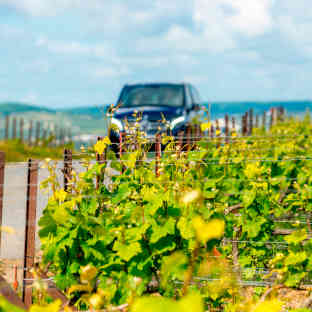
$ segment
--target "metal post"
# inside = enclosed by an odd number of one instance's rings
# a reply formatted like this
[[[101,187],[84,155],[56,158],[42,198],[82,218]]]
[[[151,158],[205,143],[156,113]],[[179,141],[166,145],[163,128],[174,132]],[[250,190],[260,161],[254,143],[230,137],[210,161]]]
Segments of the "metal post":
[[[28,143],[31,147],[32,144],[32,140],[33,128],[33,122],[34,121],[30,120],[29,127],[28,139]]]
[[[246,114],[242,115],[241,120],[241,133],[243,137],[245,133],[244,134],[245,128],[245,115]]]
[[[33,278],[30,269],[34,266],[35,248],[35,244],[36,222],[37,194],[38,184],[38,162],[29,158],[28,165],[27,193],[26,221],[25,236],[24,266],[23,300],[28,308],[32,303],[32,288],[27,286],[25,283],[25,279]]]
[[[63,127],[60,131],[60,141],[62,146],[64,146],[65,140],[64,141],[65,135]]]
[[[249,118],[249,115],[248,110],[245,114],[245,126],[244,135],[247,136],[249,132],[249,128],[248,130],[249,126],[248,122]]]
[[[266,111],[263,112],[262,122],[262,126],[265,131],[266,129]]]
[[[191,147],[191,129],[190,125],[187,125],[186,133],[187,139],[186,137],[187,141],[186,143],[187,147],[187,151],[190,151]]]
[[[16,138],[17,132],[17,121],[15,117],[13,119],[13,126],[12,137],[15,141]]]
[[[24,141],[24,120],[22,117],[20,120],[20,139],[23,144]]]
[[[37,120],[36,127],[36,145],[40,144],[39,143],[40,137],[40,133],[41,123],[38,121]]]
[[[64,177],[64,189],[66,192],[70,192],[71,191],[70,182],[71,178],[72,180],[72,150],[68,149],[64,149],[64,167],[63,171]]]
[[[235,117],[232,117],[232,131],[236,131],[236,122]]]
[[[53,145],[58,146],[59,142],[58,141],[58,126],[56,125],[54,125],[54,142],[55,144]]]
[[[210,135],[211,138],[213,139],[215,135],[215,130],[213,124],[211,124]]]
[[[3,212],[3,204],[4,186],[5,168],[5,154],[4,152],[0,152],[0,227],[2,226]],[[1,242],[2,237],[1,232],[0,230],[0,250],[2,241]]]
[[[259,115],[257,114],[256,116],[255,127],[258,128],[259,128]]]
[[[180,131],[178,134],[178,156],[180,156],[183,149],[184,133],[184,131]]]
[[[229,131],[230,133],[229,128],[229,117],[226,113],[225,118],[225,142],[228,143],[229,141]]]
[[[7,141],[9,138],[9,115],[6,115],[5,120],[5,140]]]
[[[253,116],[253,109],[250,109],[249,112],[249,129],[248,134],[251,135],[252,135],[254,123]]]

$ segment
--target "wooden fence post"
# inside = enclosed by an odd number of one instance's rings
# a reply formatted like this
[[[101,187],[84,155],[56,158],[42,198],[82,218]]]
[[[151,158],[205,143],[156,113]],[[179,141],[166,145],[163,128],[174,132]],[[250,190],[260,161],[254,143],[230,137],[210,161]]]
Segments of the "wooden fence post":
[[[32,139],[33,127],[33,122],[31,119],[29,123],[28,139],[28,143],[31,147],[32,143]]]
[[[191,126],[189,125],[187,125],[186,134],[186,139],[187,151],[190,151],[191,147]]]
[[[280,122],[284,120],[284,108],[281,106],[280,106],[277,108],[278,112],[278,121]]]
[[[179,131],[178,136],[178,147],[177,152],[178,150],[178,156],[180,156],[183,149],[184,137],[184,131]]]
[[[23,284],[23,301],[28,308],[32,303],[32,287],[27,287],[25,280],[32,278],[32,275],[30,271],[34,264],[35,252],[35,244],[36,222],[37,195],[38,179],[38,162],[29,158],[28,165],[27,192],[26,220],[25,235],[24,265]]]
[[[119,143],[118,147],[119,151],[119,156],[121,168],[121,173],[124,173],[125,169],[125,167],[122,161],[123,150],[124,144],[124,133],[120,131],[119,136]]]
[[[7,141],[9,138],[9,115],[6,115],[5,120],[5,140]]]
[[[236,122],[235,117],[232,117],[232,132],[235,131],[236,133]]]
[[[13,119],[13,123],[12,127],[13,125],[12,134],[12,139],[16,140],[14,139],[16,139],[17,131],[17,121],[15,117]]]
[[[242,115],[241,120],[241,135],[244,136],[245,122],[245,115],[246,114]]]
[[[200,141],[201,137],[201,129],[199,124],[196,124],[195,127],[195,135],[196,139],[195,137],[195,142],[196,142]]]
[[[161,136],[158,132],[156,135],[156,144],[155,148],[156,150],[156,154],[155,171],[156,177],[159,177],[160,173],[159,166],[161,155]]]
[[[24,141],[24,120],[22,117],[20,120],[20,139],[23,144]]]
[[[40,144],[39,143],[40,137],[41,124],[40,121],[37,121],[36,126],[36,145]]]
[[[259,115],[258,114],[256,115],[255,126],[257,128],[259,128]]]
[[[262,126],[265,131],[266,129],[266,111],[263,112],[262,121]]]
[[[72,143],[73,142],[72,137],[72,132],[70,128],[68,131],[68,135],[69,143]]]
[[[72,150],[68,149],[64,149],[64,167],[63,171],[64,179],[64,189],[66,192],[70,192],[71,191],[70,182],[71,178],[72,180]]]
[[[60,135],[60,137],[61,145],[64,146],[64,136],[65,138],[64,133],[64,128],[61,128]]]
[[[225,142],[228,143],[229,141],[229,133],[230,135],[229,126],[229,117],[226,113],[225,118]]]
[[[43,130],[42,139],[44,142],[47,138],[47,129],[45,128]]]
[[[245,114],[245,131],[244,129],[245,136],[247,136],[249,132],[249,114],[248,110]]]
[[[119,156],[120,160],[123,152],[123,134],[121,131],[119,134]]]
[[[3,204],[4,186],[5,168],[5,154],[4,152],[0,152],[0,227],[2,227],[3,211]],[[1,251],[2,235],[2,231],[0,231],[0,249]]]
[[[253,114],[254,116],[253,111],[253,109],[250,109],[249,112],[249,129],[248,134],[251,135],[252,135],[252,133],[254,125]]]
[[[285,121],[285,108],[282,106],[280,107],[281,111],[281,117],[282,121]]]
[[[215,131],[213,123],[212,125],[211,123],[210,134],[211,139],[213,139],[215,135]]]
[[[54,145],[55,147],[58,146],[58,126],[56,125],[54,125]]]

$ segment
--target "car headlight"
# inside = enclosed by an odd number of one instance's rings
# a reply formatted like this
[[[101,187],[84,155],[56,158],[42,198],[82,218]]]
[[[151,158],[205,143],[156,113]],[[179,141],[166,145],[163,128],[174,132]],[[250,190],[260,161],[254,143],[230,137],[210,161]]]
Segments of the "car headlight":
[[[122,131],[124,129],[123,125],[121,121],[113,117],[112,116],[111,123],[112,124],[114,124],[118,129]]]
[[[176,125],[180,123],[185,121],[185,117],[183,116],[181,116],[172,120],[170,126],[171,130],[175,128]]]

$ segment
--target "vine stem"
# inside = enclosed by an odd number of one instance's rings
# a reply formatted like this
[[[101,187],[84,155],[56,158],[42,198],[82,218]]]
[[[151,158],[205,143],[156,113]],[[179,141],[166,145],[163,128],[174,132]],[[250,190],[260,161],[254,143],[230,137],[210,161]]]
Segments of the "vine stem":
[[[187,271],[186,274],[186,278],[185,278],[183,287],[182,291],[182,295],[185,296],[187,293],[189,285],[191,282],[193,276],[195,263],[195,259],[196,259],[198,255],[199,248],[198,241],[192,253],[189,266]]]
[[[266,290],[261,297],[259,301],[259,303],[264,302],[266,299],[272,292],[281,288],[283,288],[283,286],[281,285],[275,285],[271,287]]]

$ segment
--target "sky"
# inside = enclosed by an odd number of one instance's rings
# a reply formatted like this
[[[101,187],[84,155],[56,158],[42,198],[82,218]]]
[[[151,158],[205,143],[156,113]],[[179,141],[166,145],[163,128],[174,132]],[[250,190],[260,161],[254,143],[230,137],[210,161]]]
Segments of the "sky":
[[[198,89],[204,101],[258,101],[311,99],[312,63],[312,6],[308,0],[130,0],[0,0],[0,101],[20,101],[53,108],[61,108],[115,103],[123,84],[139,82],[192,82]]]

